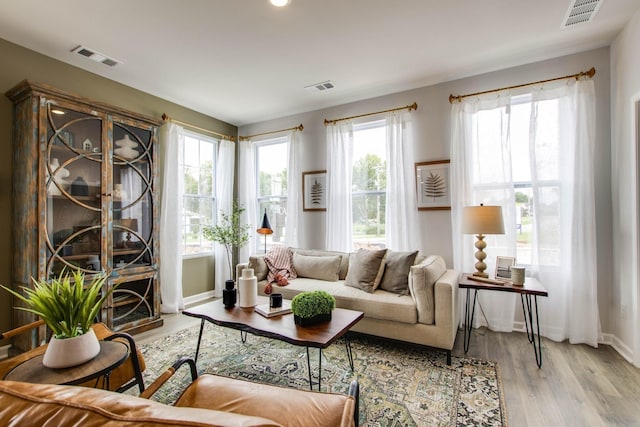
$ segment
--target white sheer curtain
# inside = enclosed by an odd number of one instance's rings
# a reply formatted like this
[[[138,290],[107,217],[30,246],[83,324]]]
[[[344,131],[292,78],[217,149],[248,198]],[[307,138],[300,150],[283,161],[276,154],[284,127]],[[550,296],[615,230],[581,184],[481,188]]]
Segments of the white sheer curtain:
[[[160,128],[160,145],[163,162],[159,236],[160,259],[161,311],[165,313],[175,313],[184,308],[182,289],[182,208],[183,202],[182,198],[183,190],[182,152],[181,147],[184,139],[183,128],[177,124],[168,122]]]
[[[255,145],[251,140],[246,140],[239,143],[238,194],[239,203],[246,209],[241,218],[241,223],[250,225],[249,233],[253,233],[258,227],[256,220],[258,217],[256,202],[257,198],[256,191],[256,170]],[[254,253],[254,240],[250,238],[250,243],[239,250],[239,262],[248,262],[250,255]]]
[[[301,221],[302,205],[301,173],[300,166],[302,160],[301,137],[299,131],[293,131],[288,136],[288,155],[287,198],[287,211],[285,235],[285,245],[292,247],[299,247],[299,236],[298,232]]]
[[[387,177],[386,206],[386,243],[388,248],[399,251],[409,251],[415,249],[415,240],[411,238],[418,228],[416,198],[415,194],[413,145],[408,132],[401,112],[391,112],[385,118],[386,135]]]
[[[475,270],[475,236],[462,234],[462,211],[465,206],[477,206],[481,203],[502,206],[506,235],[489,235],[485,237],[488,271],[494,271],[496,255],[515,256],[515,195],[512,182],[509,113],[510,96],[501,96],[467,99],[452,105],[452,129],[451,156],[452,232],[454,259],[454,268],[463,272],[471,272]],[[498,292],[480,292],[477,297],[482,308],[474,318],[475,327],[484,325],[498,331],[512,331],[517,297],[513,294]],[[464,305],[460,311],[461,321],[464,316]],[[461,301],[467,295],[463,291]]]
[[[351,121],[342,121],[326,126],[327,142],[327,200],[326,223],[326,250],[349,252],[353,251],[352,236],[352,205],[351,200],[352,190],[351,186],[352,180],[353,146],[353,125]]]
[[[219,144],[216,172],[216,193],[218,213],[218,222],[221,222],[221,211],[231,216],[233,196],[233,181],[235,161],[235,143],[228,140],[221,140]],[[215,280],[214,297],[221,297],[225,281],[233,278],[233,266],[229,270],[229,265],[227,255],[226,248],[218,243],[214,243],[215,271]]]
[[[597,346],[600,330],[597,302],[597,285],[595,227],[595,202],[593,176],[593,160],[595,125],[595,93],[592,80],[571,80],[554,85],[537,86],[530,92],[531,98],[528,141],[525,141],[530,163],[533,210],[531,261],[527,274],[538,278],[549,292],[549,298],[539,298],[541,333],[549,338]],[[461,210],[465,205],[482,203],[503,205],[506,236],[489,236],[487,260],[494,261],[496,255],[514,255],[516,247],[513,179],[511,175],[511,157],[512,149],[510,108],[513,100],[507,93],[492,96],[465,100],[452,106],[451,176],[452,180],[452,222],[454,249],[454,267],[462,271],[473,271],[473,237],[461,234]],[[502,296],[492,292],[479,297],[492,328],[510,331],[513,326],[514,304],[496,303]],[[500,138],[490,138],[499,131]],[[551,245],[560,250],[550,250]]]

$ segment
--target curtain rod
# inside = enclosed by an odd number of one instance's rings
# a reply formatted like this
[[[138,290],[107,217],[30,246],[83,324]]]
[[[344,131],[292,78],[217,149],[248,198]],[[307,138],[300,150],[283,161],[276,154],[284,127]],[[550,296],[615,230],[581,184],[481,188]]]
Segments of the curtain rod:
[[[417,104],[415,101],[413,104],[391,109],[386,110],[363,114],[347,117],[329,120],[330,119],[324,119],[324,124],[326,125],[330,124],[334,124],[340,121],[350,120],[351,119],[369,116],[383,113],[403,110],[408,108],[408,111],[417,110]]]
[[[211,134],[215,135],[227,140],[235,141],[235,137],[216,132],[211,130],[200,127],[184,122],[174,119],[170,118],[166,113],[163,113],[162,118],[163,121],[166,122],[170,121],[193,129]]]
[[[292,130],[293,131],[298,130],[296,131],[301,131],[305,130],[303,124],[298,125],[298,126],[290,128],[271,131],[245,136],[239,136],[239,140],[242,141],[249,140],[254,137],[266,135],[276,133],[288,131]]]
[[[495,89],[473,93],[464,95],[456,95],[450,94],[449,98],[449,102],[452,103],[461,101],[463,98],[475,96],[506,90],[514,89],[539,84],[555,81],[573,78],[577,80],[582,77],[587,77],[591,78],[595,75],[596,71],[594,67],[591,67],[587,72],[581,72],[571,75],[543,80],[527,83],[511,86]]]

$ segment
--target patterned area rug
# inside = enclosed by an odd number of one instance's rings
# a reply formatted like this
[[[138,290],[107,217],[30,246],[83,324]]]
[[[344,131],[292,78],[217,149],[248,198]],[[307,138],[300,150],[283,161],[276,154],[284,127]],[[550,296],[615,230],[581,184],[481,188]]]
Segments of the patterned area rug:
[[[350,382],[356,377],[360,384],[360,425],[381,427],[426,426],[507,426],[506,417],[499,371],[496,363],[477,359],[453,357],[452,366],[447,366],[443,353],[400,343],[354,334],[351,339],[355,368],[355,373],[350,370],[345,346],[342,339],[322,352],[322,391],[346,393]],[[249,335],[246,343],[241,342],[239,331],[206,324],[198,364],[198,371],[309,390],[306,349],[275,340]],[[147,364],[144,383],[148,384],[181,356],[194,357],[199,327],[193,327],[140,346]],[[185,366],[174,377],[154,395],[154,400],[166,403],[173,403],[190,380]],[[313,382],[318,380],[318,349],[310,349]]]

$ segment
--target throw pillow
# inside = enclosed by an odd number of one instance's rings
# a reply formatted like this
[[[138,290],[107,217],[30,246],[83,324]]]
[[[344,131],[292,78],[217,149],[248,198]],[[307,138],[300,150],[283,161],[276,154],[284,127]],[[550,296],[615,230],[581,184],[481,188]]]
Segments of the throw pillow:
[[[340,255],[332,256],[311,256],[294,253],[293,256],[293,266],[298,277],[304,277],[328,281],[335,281],[339,280],[339,274],[341,259]]]
[[[249,257],[248,268],[252,268],[258,281],[266,280],[268,272],[268,268],[264,260],[264,255],[253,255]]]
[[[388,251],[385,261],[384,273],[379,288],[383,290],[404,295],[408,295],[409,291],[408,286],[408,276],[412,265],[414,265],[418,252],[419,251],[409,252],[398,252]]]
[[[345,282],[346,286],[357,288],[369,293],[373,292],[380,282],[384,269],[384,260],[386,256],[387,250],[367,250],[361,249],[351,255],[349,263],[349,268]]]
[[[280,246],[276,246],[269,251],[265,256],[264,259],[269,271],[267,275],[267,280],[268,284],[276,283],[277,281],[276,277],[278,274],[281,278],[292,279],[297,277],[296,271],[293,267],[292,258],[293,253],[290,248]]]

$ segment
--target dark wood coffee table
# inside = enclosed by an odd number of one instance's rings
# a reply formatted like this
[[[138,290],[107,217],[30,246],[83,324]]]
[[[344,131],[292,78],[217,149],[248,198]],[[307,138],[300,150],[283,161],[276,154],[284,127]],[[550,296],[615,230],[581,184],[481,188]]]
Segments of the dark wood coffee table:
[[[221,326],[241,331],[241,339],[245,342],[247,333],[279,340],[298,346],[306,347],[309,370],[309,383],[312,390],[311,371],[309,352],[310,347],[319,349],[319,369],[318,390],[320,390],[321,382],[322,349],[325,349],[341,337],[345,337],[345,345],[350,366],[353,372],[354,367],[352,352],[347,333],[351,327],[364,317],[364,313],[357,311],[337,308],[332,311],[332,321],[304,327],[295,324],[293,314],[288,314],[267,318],[254,311],[254,307],[246,308],[235,307],[226,309],[220,299],[182,312],[185,315],[201,319],[201,323],[196,350],[195,361],[198,357],[205,321]],[[258,304],[264,304],[268,302],[267,298],[258,296]]]

